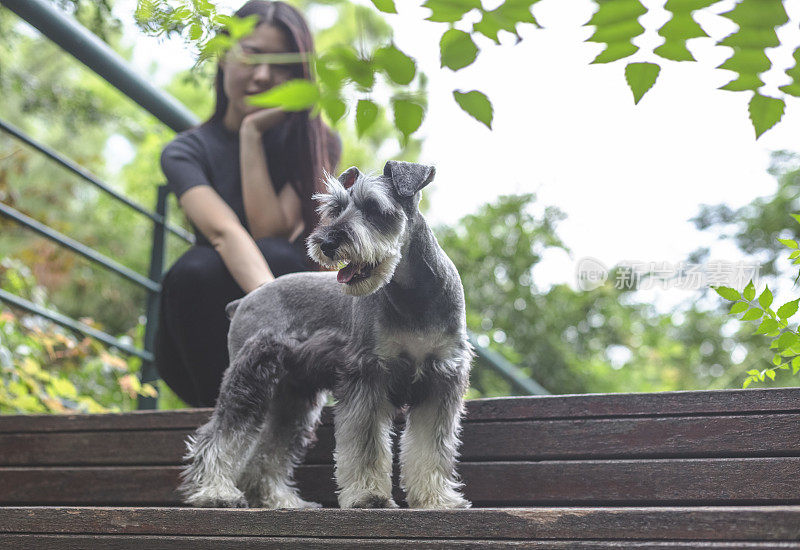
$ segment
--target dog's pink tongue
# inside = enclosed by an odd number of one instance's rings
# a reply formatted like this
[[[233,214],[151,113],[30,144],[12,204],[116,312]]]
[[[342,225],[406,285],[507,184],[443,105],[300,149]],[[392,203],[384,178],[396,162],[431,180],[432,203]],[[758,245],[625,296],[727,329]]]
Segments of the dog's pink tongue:
[[[337,281],[340,283],[346,283],[351,280],[358,270],[358,265],[354,262],[352,262],[337,272]]]

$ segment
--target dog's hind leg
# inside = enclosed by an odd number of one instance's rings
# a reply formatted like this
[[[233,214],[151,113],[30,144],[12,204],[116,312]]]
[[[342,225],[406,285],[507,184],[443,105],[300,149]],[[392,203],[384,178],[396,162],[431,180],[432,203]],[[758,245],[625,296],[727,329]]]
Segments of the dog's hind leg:
[[[463,395],[468,385],[468,365],[460,359],[448,361],[435,359],[427,361],[424,366],[429,378],[426,396],[421,402],[410,407],[406,416],[406,424],[400,440],[401,485],[406,493],[409,508],[466,508],[471,505],[460,493],[460,484],[455,469],[459,443],[460,419],[463,412]]]
[[[288,347],[286,343],[265,330],[256,334],[247,340],[225,373],[214,413],[208,423],[200,427],[187,443],[188,453],[185,458],[190,462],[182,472],[183,482],[179,489],[185,496],[185,502],[195,506],[218,507],[243,507],[248,505],[243,493],[237,486],[237,481],[246,464],[253,444],[256,440],[282,370],[283,357]]]
[[[258,441],[240,480],[240,485],[245,492],[248,502],[253,506],[268,508],[311,508],[321,506],[316,503],[302,500],[293,481],[294,468],[303,460],[308,447],[315,439],[315,430],[327,396],[326,392],[300,386],[287,375],[283,377],[276,390]]]
[[[319,507],[316,503],[305,501],[299,495],[293,481],[294,468],[304,459],[307,448],[315,438],[315,430],[327,396],[327,390],[333,387],[336,369],[346,355],[343,350],[348,342],[346,336],[336,329],[327,328],[299,338],[290,351],[283,355],[285,373],[282,377],[270,404],[259,440],[240,481],[249,502],[268,508],[300,508]]]

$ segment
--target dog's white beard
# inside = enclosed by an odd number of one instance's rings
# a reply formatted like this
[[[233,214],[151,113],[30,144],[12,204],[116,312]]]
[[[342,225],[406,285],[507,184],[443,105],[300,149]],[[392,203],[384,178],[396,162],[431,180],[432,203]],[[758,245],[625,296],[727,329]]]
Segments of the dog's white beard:
[[[390,282],[401,257],[400,253],[396,253],[387,257],[375,266],[368,278],[359,280],[350,284],[344,283],[344,290],[346,294],[354,296],[364,296],[373,293]]]

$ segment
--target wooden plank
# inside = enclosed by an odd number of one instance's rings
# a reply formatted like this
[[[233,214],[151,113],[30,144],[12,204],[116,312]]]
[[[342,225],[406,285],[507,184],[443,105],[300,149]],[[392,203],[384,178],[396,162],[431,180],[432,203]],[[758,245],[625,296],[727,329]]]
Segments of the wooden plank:
[[[631,394],[597,394],[479,399],[467,402],[467,421],[514,420],[572,418],[600,418],[622,416],[672,416],[676,415],[790,412],[800,412],[800,388],[773,388],[767,389],[692,391]],[[103,430],[169,429],[194,428],[205,422],[210,414],[210,409],[188,409],[179,411],[139,411],[130,413],[101,415],[18,415],[0,416],[0,433]],[[332,416],[329,408],[323,413],[323,422],[330,425]]]
[[[472,422],[464,425],[461,462],[503,460],[699,457],[742,457],[792,455],[800,455],[800,414],[727,416],[550,420],[506,422]],[[180,464],[185,451],[185,439],[193,430],[177,430],[64,432],[0,434],[0,466],[75,465],[137,465]],[[318,440],[308,453],[306,464],[331,464],[334,445],[332,426],[319,426],[317,433]]]
[[[507,422],[475,422],[464,425],[462,451],[463,461],[557,459],[675,457],[726,457],[767,456],[800,454],[800,414],[677,417],[550,420]]]
[[[102,548],[106,550],[140,550],[144,549],[175,550],[279,550],[295,549],[304,550],[354,549],[377,550],[406,550],[410,548],[428,550],[487,550],[491,549],[614,550],[624,549],[637,550],[731,549],[750,550],[800,550],[800,543],[786,542],[741,542],[729,543],[685,542],[613,541],[590,540],[584,541],[493,541],[410,539],[333,539],[311,538],[221,537],[127,536],[75,535],[0,535],[0,547],[18,550],[39,550],[46,548],[53,550],[85,550],[89,548]]]
[[[782,541],[800,540],[800,506],[761,506],[755,507],[549,508],[474,509],[466,510],[293,510],[158,508],[13,507],[3,509],[0,515],[0,533],[228,536],[365,538],[510,539],[581,539],[735,541]]]
[[[540,504],[561,505],[640,504],[800,504],[800,457],[776,457],[771,458],[709,459],[607,460],[518,462],[484,462],[462,463],[459,468],[464,480],[466,496],[477,505],[486,506],[496,505],[507,506]],[[179,466],[154,466],[150,467],[0,467],[0,503],[9,505],[18,504],[176,504],[180,501],[172,488],[177,487]],[[305,498],[335,506],[333,469],[331,465],[310,465],[298,467],[297,480]]]

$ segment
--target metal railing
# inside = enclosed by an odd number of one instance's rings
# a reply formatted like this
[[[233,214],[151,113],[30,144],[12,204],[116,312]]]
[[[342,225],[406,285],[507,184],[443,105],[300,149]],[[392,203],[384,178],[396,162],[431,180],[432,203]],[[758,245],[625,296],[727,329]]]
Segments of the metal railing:
[[[158,320],[158,302],[161,290],[160,282],[165,260],[165,239],[167,230],[190,244],[194,241],[193,236],[183,229],[166,223],[166,200],[168,193],[166,186],[160,186],[157,191],[156,211],[150,211],[118,193],[83,168],[56,152],[39,143],[6,121],[0,121],[0,130],[12,136],[93,185],[126,206],[153,220],[153,244],[151,251],[149,274],[145,276],[120,264],[112,259],[34,219],[6,204],[0,202],[0,214],[33,232],[83,257],[89,261],[145,289],[148,295],[145,314],[146,320],[143,348],[136,348],[108,334],[55,311],[49,310],[8,292],[0,289],[0,299],[17,307],[48,319],[64,327],[91,337],[142,359],[142,369],[140,375],[142,383],[158,380],[153,357],[154,343]],[[141,396],[139,400],[139,408],[156,408],[155,398]]]
[[[47,310],[8,292],[0,290],[0,299],[22,309],[49,319],[65,327],[96,339],[142,359],[141,382],[145,383],[157,380],[158,376],[153,360],[153,353],[158,320],[158,306],[161,288],[160,283],[164,268],[166,231],[188,242],[193,242],[193,236],[181,228],[167,224],[166,218],[168,189],[162,185],[158,189],[155,211],[150,211],[117,192],[80,166],[44,145],[39,143],[8,123],[0,121],[0,129],[109,195],[122,204],[147,217],[153,222],[153,240],[148,274],[146,277],[119,264],[113,260],[33,219],[7,205],[0,203],[0,214],[52,241],[57,243],[110,271],[146,289],[147,293],[146,320],[143,347],[139,349],[107,334],[54,311]],[[199,120],[176,100],[136,75],[112,49],[69,16],[45,0],[0,0],[0,4],[4,5],[84,64],[177,133],[198,124]],[[525,394],[548,394],[546,390],[498,354],[478,344],[476,338],[470,333],[470,340],[479,358],[509,382],[515,390]],[[156,407],[156,398],[139,397],[139,408],[151,409]]]

